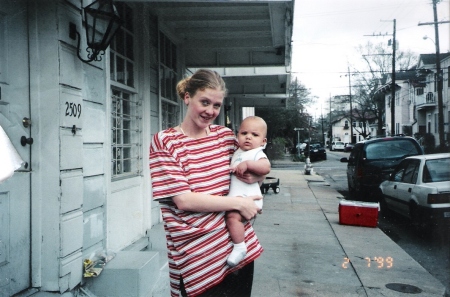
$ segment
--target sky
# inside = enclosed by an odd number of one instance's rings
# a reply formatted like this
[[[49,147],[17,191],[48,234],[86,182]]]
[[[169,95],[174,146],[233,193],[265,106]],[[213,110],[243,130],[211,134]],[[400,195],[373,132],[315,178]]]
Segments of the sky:
[[[316,103],[307,109],[315,118],[320,117],[321,108],[324,114],[328,113],[329,100],[332,95],[349,95],[349,81],[346,75],[349,65],[358,65],[362,60],[362,56],[355,50],[360,45],[364,45],[369,41],[373,43],[386,42],[392,38],[394,19],[396,20],[396,39],[398,43],[398,50],[404,51],[409,50],[418,55],[435,53],[435,33],[433,25],[417,25],[421,23],[434,22],[432,0],[296,0],[295,4],[292,60],[292,78],[296,77],[306,88],[310,89],[311,95],[316,97]],[[450,23],[439,24],[440,53],[450,52]],[[437,4],[438,21],[449,21],[450,9],[450,0],[444,0]],[[424,35],[432,39],[423,40]],[[389,36],[372,36],[381,34]]]

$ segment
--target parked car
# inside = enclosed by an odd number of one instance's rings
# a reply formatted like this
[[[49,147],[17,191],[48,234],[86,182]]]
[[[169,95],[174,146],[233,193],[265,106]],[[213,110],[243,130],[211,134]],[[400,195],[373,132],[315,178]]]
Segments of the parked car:
[[[344,151],[346,152],[350,152],[353,148],[354,144],[350,143],[345,143],[344,146]]]
[[[392,211],[411,219],[414,224],[424,225],[445,223],[450,224],[450,153],[443,154],[433,154],[410,157],[405,159],[399,164],[391,175],[389,179],[381,183],[380,188],[383,195],[381,201],[382,212],[386,214]]]
[[[310,155],[310,161],[319,160],[325,160],[327,159],[326,150],[321,143],[312,143],[311,146],[311,150],[309,151]],[[309,146],[307,146],[305,153],[306,156],[308,154]]]
[[[336,142],[332,142],[331,150],[333,151],[336,150],[344,150],[344,142],[338,141]]]
[[[350,154],[349,158],[341,158],[340,161],[348,163],[347,168],[347,176],[349,193],[353,200],[370,201],[378,201],[381,196],[379,186],[381,182],[388,179],[390,174],[401,161],[408,156],[423,155],[423,151],[418,142],[413,137],[398,136],[400,137],[393,137],[375,138],[359,142],[355,144]]]
[[[297,150],[296,152],[301,154],[302,152],[303,154],[306,147],[307,147],[307,143],[298,143],[296,146],[296,150]]]

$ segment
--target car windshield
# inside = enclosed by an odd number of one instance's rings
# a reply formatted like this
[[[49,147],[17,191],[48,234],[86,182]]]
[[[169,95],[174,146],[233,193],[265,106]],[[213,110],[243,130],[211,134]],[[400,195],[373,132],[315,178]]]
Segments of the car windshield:
[[[397,159],[412,155],[416,155],[420,154],[419,148],[414,145],[411,141],[403,139],[394,140],[371,143],[367,146],[366,151],[366,159],[370,160],[385,159]]]
[[[311,144],[311,148],[316,149],[320,148],[322,146],[319,144]]]
[[[450,158],[443,158],[441,159],[427,160],[424,167],[423,180],[424,183],[437,182],[450,181],[450,170],[449,172],[450,164]]]

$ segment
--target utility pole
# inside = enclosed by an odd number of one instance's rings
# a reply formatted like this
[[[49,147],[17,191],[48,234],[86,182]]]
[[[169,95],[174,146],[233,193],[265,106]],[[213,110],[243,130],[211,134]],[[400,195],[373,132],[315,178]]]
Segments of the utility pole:
[[[333,136],[332,129],[331,114],[332,110],[331,101],[331,95],[330,93],[329,106],[329,124],[330,128],[329,143],[329,147],[330,151],[332,147],[332,140]]]
[[[395,135],[395,85],[396,87],[395,78],[396,80],[395,69],[396,49],[396,19],[394,19],[393,22],[393,40],[392,47],[393,51],[392,60],[392,74],[391,105],[391,136]]]
[[[322,110],[322,103],[321,105],[321,117],[322,133],[322,139],[324,147],[326,147],[325,145],[325,141],[324,126],[324,122]]]
[[[350,70],[348,66],[349,87],[349,93],[350,111],[350,116],[349,114],[350,122],[350,143],[354,143],[353,138],[353,129],[352,112],[352,102],[351,87]]]
[[[391,99],[390,103],[391,117],[391,127],[390,131],[391,135],[395,135],[395,85],[396,75],[395,71],[396,49],[396,19],[394,19],[393,22],[393,32],[392,37],[393,35],[392,46],[393,50],[392,59],[392,73],[391,78],[392,76],[391,89]],[[380,34],[378,35],[372,34],[374,35],[364,35],[367,36],[384,36],[384,34]]]
[[[435,39],[436,61],[436,80],[438,100],[438,122],[439,144],[442,148],[445,144],[444,129],[443,101],[442,89],[443,87],[443,77],[441,71],[441,65],[439,41],[439,37],[438,24],[443,22],[438,22],[437,10],[436,5],[439,0],[432,0],[433,4],[434,22],[430,23],[419,23],[419,25],[428,25],[433,24],[435,29]]]

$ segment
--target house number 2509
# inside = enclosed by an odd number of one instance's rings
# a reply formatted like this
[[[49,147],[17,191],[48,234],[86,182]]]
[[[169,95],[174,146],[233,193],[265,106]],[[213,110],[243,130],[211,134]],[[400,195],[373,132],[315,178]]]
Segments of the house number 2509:
[[[79,118],[81,114],[81,104],[77,104],[72,102],[65,102],[66,106],[65,116],[71,116]]]

